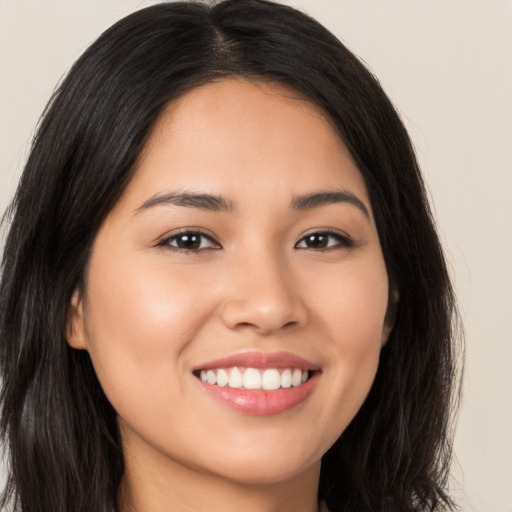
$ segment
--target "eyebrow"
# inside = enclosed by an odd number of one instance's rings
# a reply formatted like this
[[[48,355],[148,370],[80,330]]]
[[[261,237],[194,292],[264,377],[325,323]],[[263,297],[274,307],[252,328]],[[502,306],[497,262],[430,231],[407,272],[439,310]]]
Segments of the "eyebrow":
[[[230,200],[222,196],[209,194],[180,192],[173,192],[154,196],[143,203],[136,211],[136,213],[140,211],[145,210],[158,205],[171,205],[185,207],[196,208],[209,211],[220,212],[232,212],[235,210],[234,203]]]
[[[171,192],[165,194],[153,196],[136,209],[135,213],[160,205],[169,205],[193,208],[216,212],[220,212],[233,213],[236,209],[235,203],[231,200],[221,195],[216,195],[205,193],[181,192]],[[345,203],[351,204],[360,210],[369,221],[370,215],[368,210],[362,201],[356,196],[348,191],[340,190],[335,191],[320,191],[293,198],[291,204],[291,209],[297,211],[305,211],[330,204]]]
[[[302,211],[311,209],[326,205],[340,203],[347,203],[352,205],[359,209],[365,216],[370,221],[370,215],[368,210],[362,201],[355,195],[347,191],[336,191],[321,191],[294,198],[292,202],[292,209]]]

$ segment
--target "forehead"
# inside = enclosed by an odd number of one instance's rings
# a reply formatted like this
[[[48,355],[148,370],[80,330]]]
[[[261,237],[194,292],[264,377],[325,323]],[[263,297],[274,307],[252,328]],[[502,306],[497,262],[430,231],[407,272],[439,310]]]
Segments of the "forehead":
[[[347,149],[324,112],[317,106],[293,90],[279,84],[247,81],[243,79],[231,79],[212,82],[194,89],[168,105],[158,118],[148,138],[146,145],[139,158],[136,171],[127,191],[131,195],[140,196],[163,192],[167,189],[199,189],[206,192],[234,196],[263,194],[274,197],[280,193],[285,197],[300,195],[312,189],[349,188],[354,194],[367,198],[366,188],[361,174]]]

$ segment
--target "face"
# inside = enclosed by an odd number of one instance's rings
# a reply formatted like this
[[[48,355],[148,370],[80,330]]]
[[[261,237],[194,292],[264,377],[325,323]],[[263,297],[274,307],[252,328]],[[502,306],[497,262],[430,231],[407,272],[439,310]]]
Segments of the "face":
[[[94,244],[83,290],[75,293],[71,309],[68,341],[73,348],[88,350],[101,385],[118,414],[126,459],[205,473],[243,482],[278,482],[318,467],[322,456],[349,424],[366,398],[377,369],[380,350],[387,337],[388,279],[366,187],[353,159],[320,110],[291,91],[277,85],[227,79],[199,87],[168,106],[154,126],[132,181],[101,227]]]

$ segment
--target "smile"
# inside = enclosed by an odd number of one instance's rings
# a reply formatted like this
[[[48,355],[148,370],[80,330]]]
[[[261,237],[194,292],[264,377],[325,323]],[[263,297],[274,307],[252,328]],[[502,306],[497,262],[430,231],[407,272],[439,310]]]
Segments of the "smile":
[[[309,377],[309,371],[298,368],[287,368],[283,369],[273,368],[264,369],[254,368],[225,368],[202,370],[199,373],[199,377],[203,382],[222,387],[226,387],[236,389],[273,391],[276,390],[299,386],[305,383]]]
[[[248,415],[262,416],[280,414],[294,409],[306,401],[316,386],[322,372],[319,366],[296,355],[285,352],[271,353],[261,353],[250,352],[237,354],[205,363],[192,369],[197,381],[210,397],[236,411]]]

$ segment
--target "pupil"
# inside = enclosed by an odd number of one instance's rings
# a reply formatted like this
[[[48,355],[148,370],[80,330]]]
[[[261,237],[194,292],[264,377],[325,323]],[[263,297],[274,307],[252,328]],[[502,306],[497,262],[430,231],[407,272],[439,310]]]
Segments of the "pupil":
[[[308,247],[318,248],[321,247],[326,247],[327,237],[326,235],[320,234],[312,234],[314,235],[309,235],[306,240],[306,243]]]
[[[178,238],[178,245],[180,248],[187,249],[195,249],[199,248],[200,244],[200,237],[197,235],[183,235]]]

